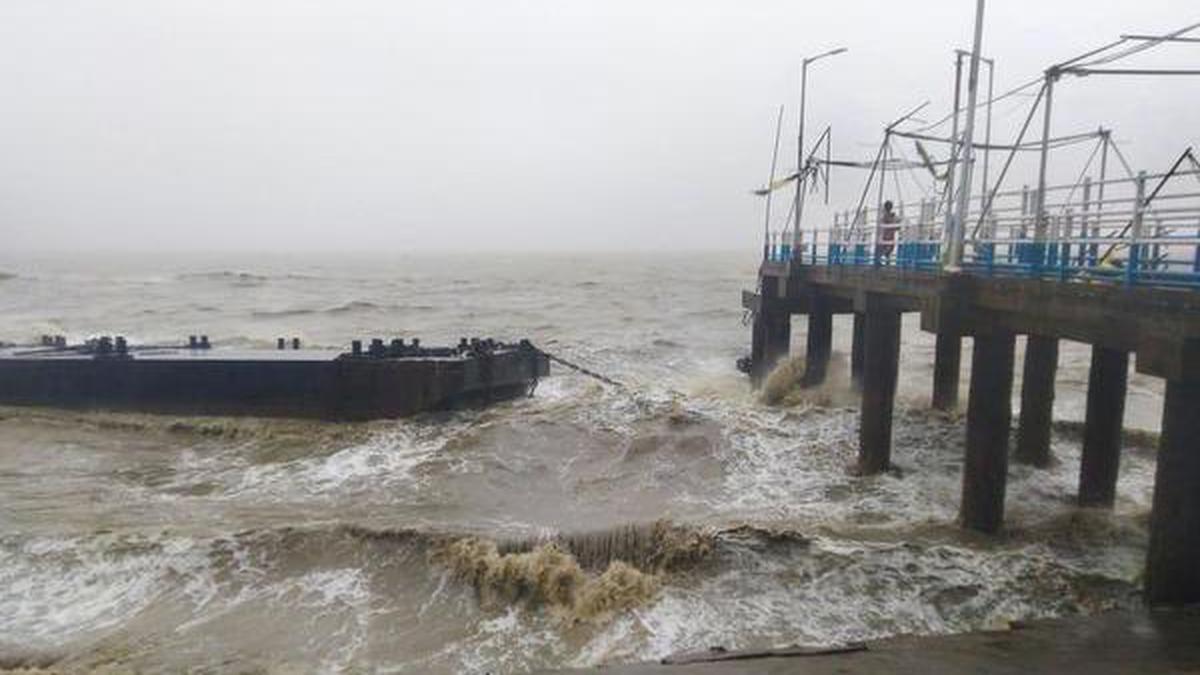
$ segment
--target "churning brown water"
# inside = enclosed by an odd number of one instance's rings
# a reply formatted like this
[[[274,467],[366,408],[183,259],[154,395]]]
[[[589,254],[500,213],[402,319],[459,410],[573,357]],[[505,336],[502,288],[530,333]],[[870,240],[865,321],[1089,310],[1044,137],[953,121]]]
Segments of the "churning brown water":
[[[1077,613],[1136,604],[1153,470],[1153,438],[1130,437],[1114,513],[1082,511],[1072,507],[1088,356],[1078,344],[1063,348],[1052,469],[1011,468],[1007,535],[994,539],[966,536],[955,527],[963,440],[962,419],[927,411],[933,340],[906,318],[892,475],[853,478],[857,417],[841,373],[818,393],[794,390],[795,370],[775,376],[765,403],[732,367],[749,342],[738,305],[740,289],[753,286],[755,261],[749,256],[701,254],[666,256],[543,255],[359,258],[0,260],[0,340],[26,341],[42,333],[123,333],[135,342],[160,342],[206,332],[219,345],[273,345],[276,336],[299,336],[309,345],[345,345],[352,337],[419,337],[429,344],[465,336],[524,337],[631,385],[633,396],[559,370],[532,397],[489,408],[359,424],[0,409],[0,665],[73,669],[325,671],[505,672],[647,659],[682,650],[841,641],[905,632],[964,631],[1018,618]],[[1126,426],[1155,431],[1162,397],[1156,381],[1132,378]],[[842,353],[848,351],[848,323],[834,325]]]

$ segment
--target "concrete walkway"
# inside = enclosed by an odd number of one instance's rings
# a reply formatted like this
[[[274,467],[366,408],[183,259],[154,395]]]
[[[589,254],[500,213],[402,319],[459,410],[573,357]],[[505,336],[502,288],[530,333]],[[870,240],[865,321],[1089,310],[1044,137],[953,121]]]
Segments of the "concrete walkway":
[[[840,654],[746,659],[681,665],[644,664],[601,668],[599,672],[621,675],[807,675],[911,673],[921,675],[960,673],[1012,674],[1043,673],[1093,675],[1139,673],[1200,673],[1200,606],[1184,610],[1144,612],[1117,612],[1093,616],[1029,622],[1008,631],[973,633],[945,636],[891,638],[868,644],[865,650]]]

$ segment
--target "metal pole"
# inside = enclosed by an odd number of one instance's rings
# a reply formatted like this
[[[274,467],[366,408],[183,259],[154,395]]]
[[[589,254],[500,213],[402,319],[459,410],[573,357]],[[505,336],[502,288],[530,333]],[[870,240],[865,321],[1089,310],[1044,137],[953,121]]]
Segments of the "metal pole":
[[[829,244],[827,256],[829,257],[829,264],[833,264],[836,262],[841,262],[838,252],[838,244],[835,244],[835,241],[841,241],[841,221],[836,210],[833,216],[833,232],[829,232]]]
[[[1141,260],[1140,240],[1143,234],[1143,222],[1146,203],[1146,171],[1140,171],[1136,180],[1136,196],[1134,216],[1130,234],[1129,252],[1126,267],[1126,284],[1132,286],[1137,282]]]
[[[797,157],[797,177],[794,210],[793,249],[794,255],[798,255],[800,246],[803,205],[802,195],[806,180],[804,161],[804,142],[806,99],[806,90],[807,68],[810,62],[807,58],[802,61],[801,86]]]
[[[957,210],[946,256],[946,268],[951,271],[959,271],[962,263],[964,230],[969,208],[974,156],[974,133],[982,43],[985,0],[977,0],[973,48],[968,83],[968,98],[963,148],[963,158]]]
[[[961,107],[961,85],[963,52],[956,52],[956,58],[954,98],[954,113],[952,125],[950,152],[946,173],[945,216],[944,236],[948,236],[950,230],[953,207],[956,164],[959,150],[959,114]]]
[[[829,193],[830,175],[832,168],[831,162],[832,160],[832,152],[831,148],[832,144],[831,126],[827,126],[825,144],[826,148],[824,182],[824,202],[827,207],[829,203]]]
[[[989,59],[987,62],[989,70],[988,97],[986,112],[986,119],[985,142],[982,179],[981,209],[986,209],[989,189],[990,149],[991,149],[994,94],[994,60]],[[982,214],[985,218],[987,213]]]
[[[1045,211],[1050,134],[1051,130],[1053,91],[1055,81],[1058,77],[1058,71],[1051,69],[1046,72],[1046,88],[1043,131],[1040,155],[1039,177],[1036,206],[1034,211],[1035,221],[1035,234],[1034,262],[1039,268],[1045,259],[1045,243],[1047,232],[1047,215]]]
[[[1200,246],[1195,246],[1193,265],[1193,273],[1200,274]],[[1196,237],[1200,238],[1200,224],[1198,224]]]
[[[778,154],[782,125],[784,106],[781,105],[778,112],[776,130],[768,182],[767,187],[764,224],[764,257],[767,257],[769,249],[769,236],[773,186],[776,171]]]
[[[1095,224],[1092,231],[1092,237],[1098,239],[1101,235],[1103,224],[1104,198],[1107,176],[1107,168],[1109,147],[1111,142],[1111,130],[1100,129],[1103,146],[1102,148],[1099,181],[1097,193]],[[1096,265],[1098,261],[1098,243],[1093,243],[1089,249],[1090,265]]]
[[[878,195],[877,200],[877,208],[872,238],[873,244],[872,252],[874,265],[878,267],[881,263],[881,237],[884,197],[885,178],[884,169],[886,165],[890,148],[890,134],[885,134],[885,139],[880,158]]]
[[[1030,208],[1030,192],[1028,186],[1023,184],[1021,198],[1021,211],[1020,224],[1018,234],[1019,241],[1015,244],[1015,252],[1017,263],[1023,263],[1027,262],[1027,256],[1026,252],[1028,245],[1026,241],[1028,234],[1028,215]],[[1010,245],[1010,260],[1012,259],[1013,247]]]
[[[1086,240],[1090,235],[1089,227],[1091,223],[1091,205],[1092,183],[1091,177],[1086,177],[1083,186],[1083,197],[1081,223],[1080,235],[1081,239]],[[1087,262],[1087,252],[1089,249],[1085,241],[1081,241],[1079,249],[1077,266],[1081,267],[1085,267]]]
[[[976,7],[976,31],[974,31],[974,46],[971,51],[971,73],[967,80],[967,112],[966,129],[962,143],[962,176],[959,187],[959,208],[954,217],[954,228],[950,236],[950,245],[947,254],[947,270],[958,271],[962,266],[962,236],[966,227],[967,213],[971,206],[971,173],[974,166],[974,120],[976,120],[976,104],[979,99],[979,60],[983,47],[983,22],[984,0],[978,0]]]

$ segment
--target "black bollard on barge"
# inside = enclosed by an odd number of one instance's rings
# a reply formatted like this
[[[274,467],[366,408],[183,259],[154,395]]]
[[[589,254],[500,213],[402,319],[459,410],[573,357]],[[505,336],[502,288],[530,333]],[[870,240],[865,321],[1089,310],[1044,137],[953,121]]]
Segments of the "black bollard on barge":
[[[277,350],[214,349],[207,336],[191,337],[186,345],[134,346],[121,337],[101,337],[73,346],[60,336],[44,336],[39,346],[0,346],[0,404],[126,411],[188,415],[222,415],[357,420],[400,417],[422,412],[505,399],[528,394],[549,371],[548,357],[529,342],[503,343],[488,339],[462,340],[456,347],[423,347],[418,340],[372,341],[367,349],[356,339],[350,352],[300,348],[299,339],[279,339]]]

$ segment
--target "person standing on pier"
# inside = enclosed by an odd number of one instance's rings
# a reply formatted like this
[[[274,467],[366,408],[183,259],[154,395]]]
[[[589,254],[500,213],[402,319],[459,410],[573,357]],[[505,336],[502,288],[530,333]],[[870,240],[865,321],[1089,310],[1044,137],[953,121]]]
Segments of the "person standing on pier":
[[[896,236],[899,229],[899,219],[894,210],[894,206],[892,201],[889,200],[884,202],[883,209],[880,219],[880,243],[878,246],[878,256],[884,258],[891,258],[895,245]]]

